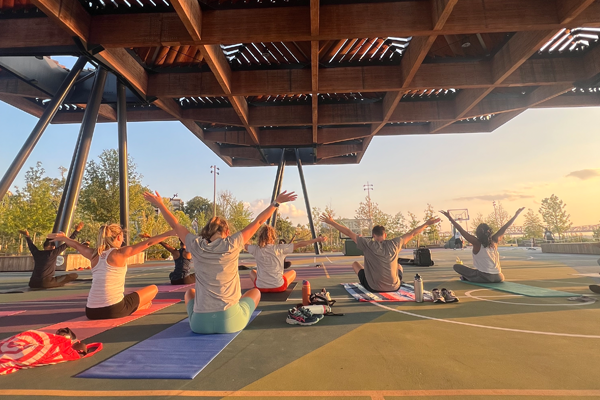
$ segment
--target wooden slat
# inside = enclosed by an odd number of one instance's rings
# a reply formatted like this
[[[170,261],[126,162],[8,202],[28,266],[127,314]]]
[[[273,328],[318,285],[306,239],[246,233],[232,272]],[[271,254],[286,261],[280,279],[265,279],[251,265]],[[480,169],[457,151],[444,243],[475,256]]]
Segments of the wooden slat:
[[[10,95],[0,94],[0,100],[21,110],[34,116],[39,118],[43,113],[44,109],[32,102],[24,98],[16,96]]]
[[[317,159],[331,158],[346,155],[353,153],[357,153],[363,150],[363,144],[361,143],[359,144],[339,144],[321,145],[317,147]]]
[[[600,94],[595,93],[593,94],[562,95],[548,100],[537,105],[533,106],[533,108],[558,108],[581,107],[596,107],[600,106]]]
[[[202,14],[198,0],[172,0],[171,3],[191,37],[195,42],[199,42],[201,39],[201,32]]]
[[[261,160],[263,159],[261,152],[257,148],[253,147],[221,147],[220,154],[225,156],[237,158],[241,158]]]
[[[595,0],[557,0],[556,3],[559,20],[560,23],[570,23],[587,8],[595,2]]]
[[[24,48],[35,47],[46,47],[71,46],[74,44],[73,40],[61,27],[56,24],[55,20],[48,18],[18,18],[14,19],[3,19],[0,25],[0,49]]]
[[[89,33],[89,29],[91,22],[91,17],[85,10],[77,0],[31,0],[31,3],[43,11],[46,16],[53,20],[64,30],[86,42],[88,41]]]
[[[253,145],[254,143],[247,132],[248,131],[242,130],[237,130],[235,131],[206,131],[204,134],[205,139],[212,142],[241,145]]]

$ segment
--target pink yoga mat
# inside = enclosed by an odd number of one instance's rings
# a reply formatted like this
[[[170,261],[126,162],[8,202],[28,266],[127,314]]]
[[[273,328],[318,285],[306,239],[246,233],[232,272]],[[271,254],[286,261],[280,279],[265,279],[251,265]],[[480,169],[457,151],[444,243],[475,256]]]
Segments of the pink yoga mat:
[[[151,307],[147,309],[138,311],[131,315],[123,318],[103,320],[90,320],[85,316],[48,326],[39,330],[50,333],[54,333],[61,328],[67,327],[76,333],[77,339],[84,340],[113,328],[117,327],[155,312],[177,303],[181,301],[177,299],[154,299]]]
[[[22,313],[26,312],[24,311],[26,310],[22,310],[20,311],[0,311],[0,317],[5,317],[14,315]]]
[[[157,285],[158,291],[159,293],[163,293],[176,292],[185,291],[190,288],[194,287],[195,285],[193,282],[192,284],[180,285],[170,285],[172,284],[164,285]]]

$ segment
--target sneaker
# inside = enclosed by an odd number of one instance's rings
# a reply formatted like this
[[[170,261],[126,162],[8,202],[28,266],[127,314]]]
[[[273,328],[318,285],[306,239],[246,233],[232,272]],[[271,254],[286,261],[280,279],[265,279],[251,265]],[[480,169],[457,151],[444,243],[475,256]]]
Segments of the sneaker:
[[[320,319],[312,315],[310,311],[302,307],[298,308],[294,307],[288,311],[288,314],[286,319],[286,323],[293,325],[312,325],[317,323]]]
[[[303,313],[307,319],[308,318],[313,317],[317,319],[318,321],[324,318],[325,314],[314,314],[308,309],[304,307],[299,307],[299,311]]]
[[[593,292],[595,293],[599,293],[600,295],[600,285],[589,285],[589,289]]]
[[[459,298],[455,296],[454,292],[451,290],[447,290],[446,288],[442,288],[441,291],[441,293],[446,303],[451,303],[460,301],[459,300]]]
[[[445,303],[445,299],[444,298],[440,292],[439,289],[436,288],[431,291],[431,292],[434,304],[435,303]]]

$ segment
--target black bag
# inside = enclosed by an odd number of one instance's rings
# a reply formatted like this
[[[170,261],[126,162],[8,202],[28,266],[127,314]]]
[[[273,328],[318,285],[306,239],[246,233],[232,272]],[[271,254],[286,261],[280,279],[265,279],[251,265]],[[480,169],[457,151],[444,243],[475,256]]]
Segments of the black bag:
[[[422,246],[417,249],[413,251],[414,255],[414,265],[417,266],[432,266],[435,264],[434,263],[431,258],[431,253],[429,249],[424,246]]]

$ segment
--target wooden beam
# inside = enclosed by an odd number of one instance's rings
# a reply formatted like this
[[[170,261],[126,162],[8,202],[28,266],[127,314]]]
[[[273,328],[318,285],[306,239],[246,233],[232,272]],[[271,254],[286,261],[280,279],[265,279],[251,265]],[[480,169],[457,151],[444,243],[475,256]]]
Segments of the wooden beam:
[[[26,18],[4,19],[0,25],[0,49],[6,49],[40,47],[51,47],[72,46],[74,41],[61,27],[57,25],[54,19],[37,17],[35,18]]]
[[[570,23],[578,16],[587,8],[594,3],[595,0],[556,0],[557,14],[558,12],[559,22],[563,24]]]
[[[319,128],[318,133],[318,143],[323,144],[327,144],[339,142],[356,139],[364,138],[370,135],[371,129],[368,125],[364,127],[333,128]]]
[[[184,25],[190,36],[195,42],[199,42],[201,39],[201,34],[202,12],[200,8],[198,0],[172,0],[171,3],[180,19]]]
[[[312,123],[312,114],[313,108],[308,105],[300,105],[296,106],[290,105],[280,106],[263,106],[249,107],[249,122],[251,126],[261,127],[280,126],[310,126]]]
[[[390,125],[388,124],[380,130],[377,134],[378,136],[401,135],[416,135],[429,134],[429,126],[425,124],[405,125]]]
[[[559,108],[582,107],[600,107],[600,94],[594,93],[592,94],[585,94],[563,95],[555,97],[537,105],[533,106],[533,108]]]
[[[343,156],[341,157],[327,158],[319,160],[314,164],[321,165],[329,165],[352,164],[357,164],[359,163],[358,158],[357,156]]]
[[[46,99],[51,98],[48,94],[27,83],[20,79],[11,77],[0,78],[0,94],[8,95],[12,95],[22,97],[26,97]]]
[[[159,98],[153,103],[157,106],[177,119],[182,119],[182,111],[180,106],[173,99],[169,98]]]
[[[226,156],[234,158],[241,158],[261,160],[262,162],[263,158],[261,152],[257,148],[253,147],[220,147],[220,154]]]
[[[240,120],[233,108],[191,108],[182,110],[182,117],[184,118],[206,123],[213,123],[232,126],[244,126],[240,121]]]
[[[517,110],[512,112],[506,113],[496,116],[489,121],[486,122],[488,126],[488,131],[491,132],[513,119],[525,111],[524,109],[522,110]]]
[[[229,144],[244,145],[250,146],[254,144],[254,143],[247,132],[248,131],[241,130],[230,131],[205,131],[204,136],[205,140],[213,142]]]
[[[38,118],[42,116],[44,109],[40,106],[25,98],[11,95],[0,94],[0,101],[2,101],[17,108]]]
[[[99,110],[99,116],[104,118],[108,121],[111,122],[116,122],[117,120],[117,115],[116,110],[109,105],[107,104],[101,104]]]
[[[563,94],[573,89],[574,85],[564,84],[565,85],[551,86],[544,86],[539,88],[535,90],[527,96],[527,108],[536,106]]]
[[[268,165],[264,160],[250,159],[236,158],[232,160],[232,165],[230,166],[237,167],[251,167],[262,166],[266,166]]]
[[[47,16],[60,26],[65,31],[81,39],[82,41],[87,42],[89,35],[89,28],[91,24],[91,17],[83,7],[79,1],[75,0],[31,0],[31,3],[37,7]]]
[[[292,147],[297,146],[307,146],[312,145],[312,129],[304,129],[300,128],[298,129],[266,129],[260,131],[260,141],[261,147],[271,147],[288,146]]]
[[[317,147],[317,159],[321,159],[337,157],[355,153],[357,153],[363,150],[363,142],[358,144],[339,144],[321,145]]]

